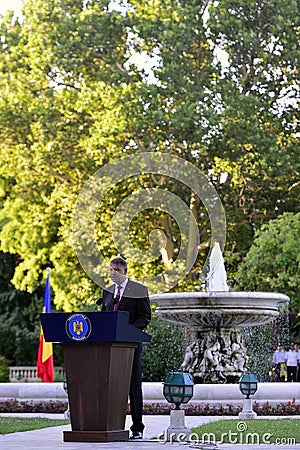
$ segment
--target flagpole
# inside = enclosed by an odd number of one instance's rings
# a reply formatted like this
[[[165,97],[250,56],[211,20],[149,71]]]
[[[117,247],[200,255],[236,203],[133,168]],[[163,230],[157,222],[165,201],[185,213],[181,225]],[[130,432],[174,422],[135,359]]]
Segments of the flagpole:
[[[37,369],[37,373],[38,377],[42,379],[42,381],[47,382],[54,382],[54,374],[53,351],[53,346],[51,342],[45,342],[44,335],[42,327],[41,326],[40,333],[40,338],[38,350],[37,363],[36,361]],[[44,298],[43,313],[51,313],[51,303],[50,280],[50,267],[46,267],[46,283],[44,293]]]

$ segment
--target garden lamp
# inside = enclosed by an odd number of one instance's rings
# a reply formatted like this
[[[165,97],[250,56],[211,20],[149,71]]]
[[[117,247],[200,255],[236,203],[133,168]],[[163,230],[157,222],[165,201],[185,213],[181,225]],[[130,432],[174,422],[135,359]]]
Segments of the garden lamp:
[[[185,415],[184,410],[180,409],[180,405],[188,402],[192,398],[194,385],[193,381],[189,373],[181,371],[176,372],[170,372],[163,384],[163,394],[167,401],[176,405],[176,407],[170,411],[170,425],[165,432],[166,439],[172,441],[188,441],[190,436],[191,432],[185,425]]]
[[[250,373],[246,373],[242,375],[242,376],[239,382],[239,387],[242,394],[246,396],[243,403],[243,409],[241,413],[239,413],[239,418],[244,419],[252,419],[256,418],[257,414],[253,411],[252,406],[252,402],[250,396],[255,394],[257,390],[258,386],[258,380],[255,374]]]
[[[246,396],[247,399],[250,399],[250,395],[254,395],[257,390],[258,380],[255,374],[249,373],[245,373],[247,374],[243,374],[239,382],[239,385],[241,393]]]
[[[186,404],[192,398],[194,385],[193,381],[189,373],[180,371],[178,372],[170,372],[165,380],[163,390],[163,394],[167,401],[176,405],[175,409],[180,409],[180,404]]]

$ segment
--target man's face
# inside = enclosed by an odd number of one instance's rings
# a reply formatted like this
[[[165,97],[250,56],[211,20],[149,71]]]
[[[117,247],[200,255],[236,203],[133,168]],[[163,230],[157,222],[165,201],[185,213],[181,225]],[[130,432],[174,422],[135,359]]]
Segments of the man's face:
[[[115,264],[111,263],[110,266],[110,276],[113,282],[119,285],[123,283],[125,281],[127,269],[126,269],[122,266],[119,264]]]

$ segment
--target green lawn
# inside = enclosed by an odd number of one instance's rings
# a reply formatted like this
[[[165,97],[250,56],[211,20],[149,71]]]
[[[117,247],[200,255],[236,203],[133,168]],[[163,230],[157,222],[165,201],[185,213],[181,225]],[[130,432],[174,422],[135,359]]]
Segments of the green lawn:
[[[192,429],[193,433],[191,437],[194,442],[215,442],[235,444],[260,444],[293,445],[300,442],[300,419],[281,418],[283,419],[266,419],[244,420],[222,420],[203,425]]]
[[[51,419],[43,418],[23,418],[5,417],[1,416],[0,419],[0,434],[5,434],[17,432],[26,431],[44,428],[55,426],[65,425],[70,423],[70,420]]]

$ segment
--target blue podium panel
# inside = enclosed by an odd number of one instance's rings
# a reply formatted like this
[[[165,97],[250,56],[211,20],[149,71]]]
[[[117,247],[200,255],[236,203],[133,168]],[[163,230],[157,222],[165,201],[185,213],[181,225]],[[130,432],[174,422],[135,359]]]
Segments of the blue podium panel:
[[[62,313],[40,313],[40,319],[44,334],[45,341],[57,343],[70,342],[151,342],[151,336],[128,323],[129,313],[124,311],[113,312],[84,312]]]

